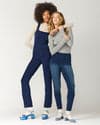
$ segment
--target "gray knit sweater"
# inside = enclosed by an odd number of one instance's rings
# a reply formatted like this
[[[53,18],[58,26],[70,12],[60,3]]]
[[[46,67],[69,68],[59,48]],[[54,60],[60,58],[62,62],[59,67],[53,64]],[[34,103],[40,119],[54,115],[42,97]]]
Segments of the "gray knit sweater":
[[[71,27],[69,32],[70,40],[66,40],[64,37],[65,31],[64,33],[64,28],[62,28],[56,33],[57,34],[53,36],[49,35],[49,41],[48,45],[51,53],[53,55],[58,52],[61,53],[66,53],[66,54],[71,52],[71,48],[73,44],[73,36]]]

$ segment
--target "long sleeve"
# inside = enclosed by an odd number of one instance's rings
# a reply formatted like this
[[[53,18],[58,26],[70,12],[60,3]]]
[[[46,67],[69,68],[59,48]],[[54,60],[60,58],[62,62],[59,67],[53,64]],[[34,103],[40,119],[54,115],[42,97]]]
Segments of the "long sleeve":
[[[25,45],[30,48],[32,49],[34,45],[34,41],[33,43],[34,39],[34,34],[36,30],[36,26],[38,25],[33,25],[32,28],[31,32],[28,33],[26,38]]]
[[[68,40],[67,40],[64,38],[65,39],[66,43],[69,47],[72,47],[73,43],[73,35],[71,27],[69,30],[69,35],[70,39]]]
[[[49,36],[49,45],[48,43],[49,49],[51,54],[53,55],[53,38],[50,34]]]
[[[33,43],[32,39],[34,38],[34,34],[36,30],[37,25],[33,25],[32,28],[31,33],[30,31],[27,35],[26,42],[28,44]]]

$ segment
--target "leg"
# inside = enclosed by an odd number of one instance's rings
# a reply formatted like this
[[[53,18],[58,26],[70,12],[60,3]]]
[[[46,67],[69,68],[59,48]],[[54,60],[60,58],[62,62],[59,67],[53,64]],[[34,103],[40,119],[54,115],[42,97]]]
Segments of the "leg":
[[[25,71],[21,80],[22,94],[24,103],[24,107],[32,107],[32,102],[30,89],[29,82],[32,76],[36,71],[40,65],[40,61],[37,59],[33,57],[29,63]]]
[[[75,93],[75,89],[74,76],[73,70],[71,65],[63,65],[61,71],[62,69],[62,73],[64,77],[67,84],[68,90],[67,103],[67,105],[66,110],[71,111],[72,109],[72,107],[74,99]]]
[[[62,105],[61,96],[61,82],[59,81],[61,81],[60,77],[61,79],[60,69],[59,65],[52,63],[50,63],[51,74],[52,76],[54,88],[54,93],[56,101],[57,109],[62,109]]]
[[[49,63],[49,60],[47,61],[44,60],[43,65],[44,81],[45,85],[45,97],[44,104],[44,108],[50,108],[52,103],[52,86],[51,75]]]

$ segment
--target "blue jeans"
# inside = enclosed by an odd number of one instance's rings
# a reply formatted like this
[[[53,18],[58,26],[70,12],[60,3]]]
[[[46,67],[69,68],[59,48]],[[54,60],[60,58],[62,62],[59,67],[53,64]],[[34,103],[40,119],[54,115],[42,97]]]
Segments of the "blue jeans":
[[[50,68],[53,81],[54,89],[54,93],[56,101],[57,109],[61,109],[62,108],[61,93],[61,73],[62,73],[66,82],[66,83],[68,90],[67,101],[66,110],[70,111],[72,110],[73,100],[74,102],[75,90],[74,75],[73,70],[71,65],[63,64],[58,64],[50,62]]]

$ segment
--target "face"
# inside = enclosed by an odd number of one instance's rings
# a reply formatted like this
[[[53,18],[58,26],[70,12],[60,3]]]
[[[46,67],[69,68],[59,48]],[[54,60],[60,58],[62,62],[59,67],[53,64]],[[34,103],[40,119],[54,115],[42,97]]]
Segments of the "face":
[[[43,21],[46,23],[48,23],[50,18],[50,14],[49,11],[45,11],[43,14]]]
[[[60,25],[60,15],[58,13],[54,13],[53,16],[52,20],[54,25]]]

